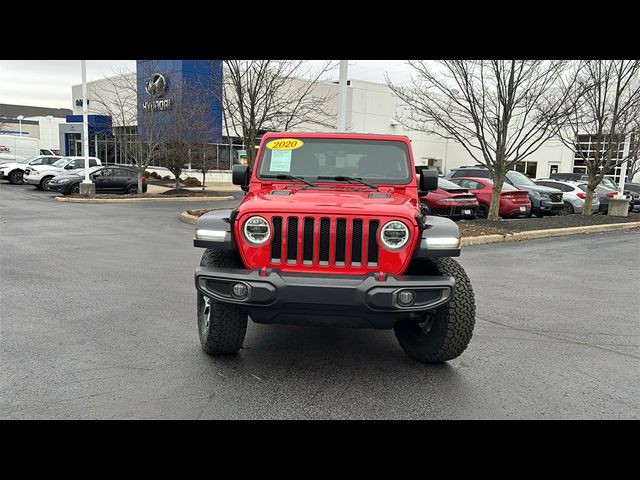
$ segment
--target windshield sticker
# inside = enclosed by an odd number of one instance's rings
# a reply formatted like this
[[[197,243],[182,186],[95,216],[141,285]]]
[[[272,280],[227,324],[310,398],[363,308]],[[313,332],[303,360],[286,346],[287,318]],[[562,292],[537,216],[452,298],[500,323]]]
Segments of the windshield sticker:
[[[292,151],[290,150],[273,150],[271,153],[271,161],[270,170],[274,172],[290,172],[290,170]]]
[[[266,145],[266,148],[276,151],[280,151],[293,150],[302,147],[304,144],[304,142],[298,139],[284,138],[286,139],[278,139],[269,141]]]

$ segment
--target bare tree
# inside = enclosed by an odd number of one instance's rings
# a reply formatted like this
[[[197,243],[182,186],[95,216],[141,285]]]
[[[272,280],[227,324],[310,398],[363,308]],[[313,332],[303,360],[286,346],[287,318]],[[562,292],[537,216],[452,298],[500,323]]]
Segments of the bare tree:
[[[633,133],[637,131],[640,114],[640,60],[589,60],[577,62],[574,66],[578,89],[570,85],[563,88],[564,92],[570,92],[567,96],[571,113],[559,132],[559,136],[565,145],[575,151],[586,166],[588,181],[585,204],[589,205],[596,189],[605,175],[637,154],[637,145],[633,148],[625,148],[625,143],[630,141]],[[590,215],[589,209],[583,209],[583,215]]]
[[[114,75],[92,85],[89,95],[96,112],[112,117],[114,143],[118,157],[122,158],[138,168],[138,192],[142,192],[142,175],[151,163],[158,158],[161,153],[161,147],[165,141],[164,137],[167,132],[163,127],[162,116],[164,112],[139,105],[139,97],[145,95],[145,91],[139,92],[137,87],[138,79],[135,72],[120,70]],[[137,133],[133,132],[133,127],[138,121]],[[144,128],[142,136],[139,132]]]
[[[165,140],[161,162],[175,177],[175,188],[180,189],[180,176],[186,163],[196,163],[201,154],[203,144],[212,139],[215,133],[215,127],[210,116],[209,105],[209,93],[199,88],[194,84],[183,81],[180,89],[181,93],[180,98],[175,101],[171,124],[165,124],[160,134]]]
[[[215,168],[218,171],[220,159],[215,145],[204,144],[199,146],[200,150],[194,155],[192,155],[192,167],[198,169],[202,175],[202,190],[204,191],[206,187],[206,176],[207,172]]]
[[[507,171],[539,149],[547,140],[555,135],[560,121],[566,114],[565,92],[553,87],[566,68],[566,61],[511,60],[437,61],[437,68],[433,68],[427,61],[408,61],[415,74],[407,85],[394,85],[387,77],[387,83],[406,107],[406,111],[398,116],[401,123],[411,129],[433,134],[458,142],[476,162],[487,167],[493,180],[492,198],[488,216],[489,220],[498,220],[500,190]]]
[[[629,148],[630,150],[628,158],[628,175],[629,181],[633,181],[636,175],[640,174],[640,118],[639,118],[634,129],[630,137],[630,144]]]
[[[333,98],[333,94],[322,92],[318,86],[326,72],[333,68],[334,63],[328,62],[314,73],[307,69],[305,60],[225,60],[223,97],[222,103],[226,112],[225,122],[244,139],[249,167],[254,163],[258,136],[263,132],[270,129],[293,129],[303,124],[336,127],[327,110],[328,102]],[[300,79],[307,76],[306,80]]]

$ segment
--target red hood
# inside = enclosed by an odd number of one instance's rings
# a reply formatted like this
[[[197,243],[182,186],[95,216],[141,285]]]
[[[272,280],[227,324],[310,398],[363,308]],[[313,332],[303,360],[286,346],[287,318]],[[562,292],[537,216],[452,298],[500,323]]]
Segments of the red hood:
[[[346,215],[357,215],[360,211],[363,215],[374,216],[395,216],[413,220],[418,213],[417,200],[407,192],[399,192],[387,187],[382,187],[377,192],[369,189],[358,190],[348,187],[347,188],[317,189],[303,189],[291,188],[289,195],[275,195],[266,190],[250,193],[245,197],[238,208],[240,216],[246,212],[255,213],[263,212],[280,213]],[[388,194],[387,198],[371,198],[372,193],[377,194]]]

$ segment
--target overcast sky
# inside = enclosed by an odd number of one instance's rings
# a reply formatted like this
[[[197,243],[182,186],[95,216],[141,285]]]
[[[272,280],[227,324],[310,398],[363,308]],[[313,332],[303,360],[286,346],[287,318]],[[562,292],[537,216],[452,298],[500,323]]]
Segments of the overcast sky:
[[[81,69],[79,60],[0,60],[0,103],[62,108],[72,108],[71,89],[72,85],[81,83]],[[349,78],[384,83],[384,76],[387,72],[393,81],[400,83],[409,79],[410,68],[401,60],[349,60]],[[117,71],[135,69],[136,60],[87,60],[87,80],[92,81],[112,75]],[[330,75],[335,80],[339,79],[337,67]],[[319,65],[323,61],[312,61]]]

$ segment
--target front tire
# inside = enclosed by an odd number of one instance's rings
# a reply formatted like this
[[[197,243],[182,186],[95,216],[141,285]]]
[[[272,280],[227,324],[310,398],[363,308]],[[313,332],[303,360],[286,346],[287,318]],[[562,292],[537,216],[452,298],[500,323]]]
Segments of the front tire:
[[[423,363],[441,363],[455,358],[462,354],[467,347],[471,339],[475,322],[475,304],[474,293],[469,279],[464,270],[457,261],[447,257],[415,262],[410,269],[410,273],[423,275],[427,274],[452,276],[456,283],[452,300],[448,304],[426,313],[422,321],[410,320],[399,321],[394,328],[396,337],[403,350],[412,358]]]
[[[53,177],[52,176],[48,176],[48,177],[43,178],[40,183],[40,189],[45,191],[49,190],[48,186]]]
[[[23,178],[23,172],[20,170],[15,170],[9,174],[8,179],[11,184],[17,185],[21,185],[24,183]]]
[[[80,193],[80,188],[79,184],[76,183],[70,187],[69,194],[75,195]]]
[[[198,291],[197,296],[197,320],[200,340],[204,351],[209,355],[236,354],[242,347],[246,332],[248,315],[242,308],[236,305],[216,302]],[[207,249],[203,254],[200,266],[209,267],[236,268],[245,268],[236,252]]]

